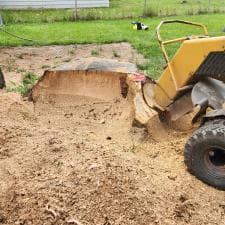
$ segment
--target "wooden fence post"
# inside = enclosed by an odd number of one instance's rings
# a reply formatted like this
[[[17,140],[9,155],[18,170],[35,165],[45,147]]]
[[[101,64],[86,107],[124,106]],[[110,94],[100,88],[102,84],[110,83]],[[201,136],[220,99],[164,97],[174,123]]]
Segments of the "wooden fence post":
[[[74,2],[75,6],[74,11],[74,19],[77,20],[78,14],[78,8],[77,10],[78,7],[77,0],[73,0],[76,2]]]
[[[143,16],[146,16],[147,10],[147,0],[144,0],[144,9]]]
[[[211,0],[208,0],[208,11],[210,11],[211,7]]]

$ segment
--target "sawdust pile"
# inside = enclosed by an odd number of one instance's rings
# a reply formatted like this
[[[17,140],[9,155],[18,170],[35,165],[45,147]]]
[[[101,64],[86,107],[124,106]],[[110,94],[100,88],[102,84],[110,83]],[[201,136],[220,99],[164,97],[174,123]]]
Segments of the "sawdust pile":
[[[63,106],[55,102],[43,108],[44,104],[33,104],[21,99],[18,95],[9,93],[0,93],[0,145],[0,224],[72,224],[85,225],[89,224],[104,225],[111,225],[133,224],[137,225],[156,224],[168,225],[177,224],[220,224],[224,224],[225,218],[225,193],[207,186],[188,174],[184,166],[182,153],[187,134],[183,132],[173,132],[162,126],[161,129],[168,134],[164,140],[157,141],[146,134],[145,128],[130,127],[130,108],[120,98],[116,102],[102,101],[98,102],[94,99],[78,99],[73,105]]]
[[[112,99],[109,94],[112,90],[105,90],[104,94],[109,97],[106,101],[97,99],[82,95],[74,101],[69,98],[55,98],[51,96],[45,101],[37,101],[35,105],[16,94],[0,92],[0,224],[35,225],[65,224],[86,225],[188,225],[225,225],[225,194],[204,184],[193,177],[187,172],[183,162],[183,147],[189,132],[175,131],[159,123],[157,119],[152,122],[148,134],[145,128],[139,127],[132,127],[132,107],[122,98]],[[0,62],[8,84],[12,81],[19,82],[21,75],[29,70],[41,76],[44,69],[52,69],[66,62],[73,64],[82,57],[90,57],[92,51],[98,50],[100,58],[115,58],[114,51],[120,56],[119,60],[133,63],[144,59],[127,43],[100,46],[90,45],[63,46],[10,48],[0,49],[1,53]],[[180,128],[184,121],[174,127]]]

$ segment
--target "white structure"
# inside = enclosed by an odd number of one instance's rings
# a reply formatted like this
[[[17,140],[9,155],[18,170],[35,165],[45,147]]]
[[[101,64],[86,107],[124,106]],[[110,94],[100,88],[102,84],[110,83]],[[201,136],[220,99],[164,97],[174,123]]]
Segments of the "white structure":
[[[85,8],[104,7],[109,7],[109,0],[0,0],[0,9],[27,9],[31,8],[32,9],[37,9],[46,8],[57,9],[61,8],[62,9],[71,8],[75,8],[75,7],[77,3],[77,8]]]

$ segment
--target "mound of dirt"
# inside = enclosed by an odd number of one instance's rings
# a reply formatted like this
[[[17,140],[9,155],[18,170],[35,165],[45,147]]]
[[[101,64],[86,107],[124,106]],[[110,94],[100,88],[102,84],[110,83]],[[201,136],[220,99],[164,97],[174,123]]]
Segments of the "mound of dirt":
[[[31,116],[24,120],[15,118],[29,112],[33,115],[32,106],[17,95],[9,93],[1,93],[0,97],[1,109],[1,128],[0,173],[1,177],[0,224],[97,224],[101,225],[112,224],[136,224],[140,225],[151,224],[223,224],[224,218],[224,194],[201,183],[186,172],[183,162],[182,150],[186,137],[183,133],[175,132],[158,141],[147,137],[145,128],[131,128],[130,123],[129,107],[120,98],[118,102],[110,101],[106,102],[93,99],[81,98],[66,107],[59,102],[52,104],[48,101],[48,107],[43,108],[35,105],[35,119]],[[153,133],[160,127],[154,126]]]
[[[183,147],[189,133],[171,129],[160,123],[157,117],[148,124],[148,133],[146,128],[141,126],[131,126],[135,119],[133,104],[142,104],[138,94],[134,102],[130,101],[130,97],[134,98],[132,91],[125,84],[123,74],[118,75],[122,78],[116,80],[110,75],[100,83],[97,75],[94,89],[84,89],[90,85],[89,77],[93,72],[84,75],[84,80],[76,79],[76,74],[68,73],[74,80],[68,88],[68,81],[59,73],[50,73],[54,81],[54,76],[58,76],[60,82],[54,82],[42,79],[33,94],[34,104],[27,101],[16,94],[0,92],[0,224],[34,224],[59,225],[64,224],[87,225],[144,225],[148,224],[161,225],[189,225],[210,224],[221,225],[225,220],[224,193],[208,186],[199,181],[187,172],[183,162]],[[144,107],[140,118],[144,120],[146,111]]]

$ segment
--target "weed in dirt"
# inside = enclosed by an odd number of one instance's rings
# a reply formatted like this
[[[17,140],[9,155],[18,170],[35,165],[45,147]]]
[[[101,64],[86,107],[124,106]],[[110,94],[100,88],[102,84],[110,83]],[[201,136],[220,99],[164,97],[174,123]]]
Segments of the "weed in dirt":
[[[69,58],[67,60],[66,58],[63,62],[67,63],[65,62],[69,62],[73,59]]]
[[[58,161],[56,164],[58,165],[56,166],[60,166],[59,167],[63,165],[63,162],[62,161]]]
[[[130,148],[129,147],[128,152],[130,152],[134,154],[136,154],[141,151],[142,147],[142,145],[138,143],[132,138],[131,142],[132,144]]]
[[[15,56],[19,59],[24,59],[24,54],[22,53]]]
[[[51,67],[48,65],[44,65],[40,68],[43,69],[47,69]]]
[[[6,70],[9,72],[15,71],[17,67],[16,62],[15,64],[15,59],[13,58],[9,58],[7,61],[6,66]]]
[[[71,49],[72,50],[70,50],[67,52],[71,55],[74,55],[75,53],[75,51]]]
[[[23,96],[27,96],[29,92],[34,85],[37,81],[39,79],[37,75],[31,72],[27,72],[29,73],[24,74],[22,80],[20,84],[16,84],[15,82],[11,82],[12,86],[7,88],[7,91],[11,92],[15,92],[19,93]]]
[[[23,69],[17,68],[16,72],[18,73],[22,73],[27,72]]]
[[[99,50],[98,49],[96,50],[92,50],[91,53],[92,56],[99,56],[100,54]]]
[[[60,173],[61,170],[62,171],[64,165],[63,161],[59,160],[56,160],[54,163],[54,165]]]

